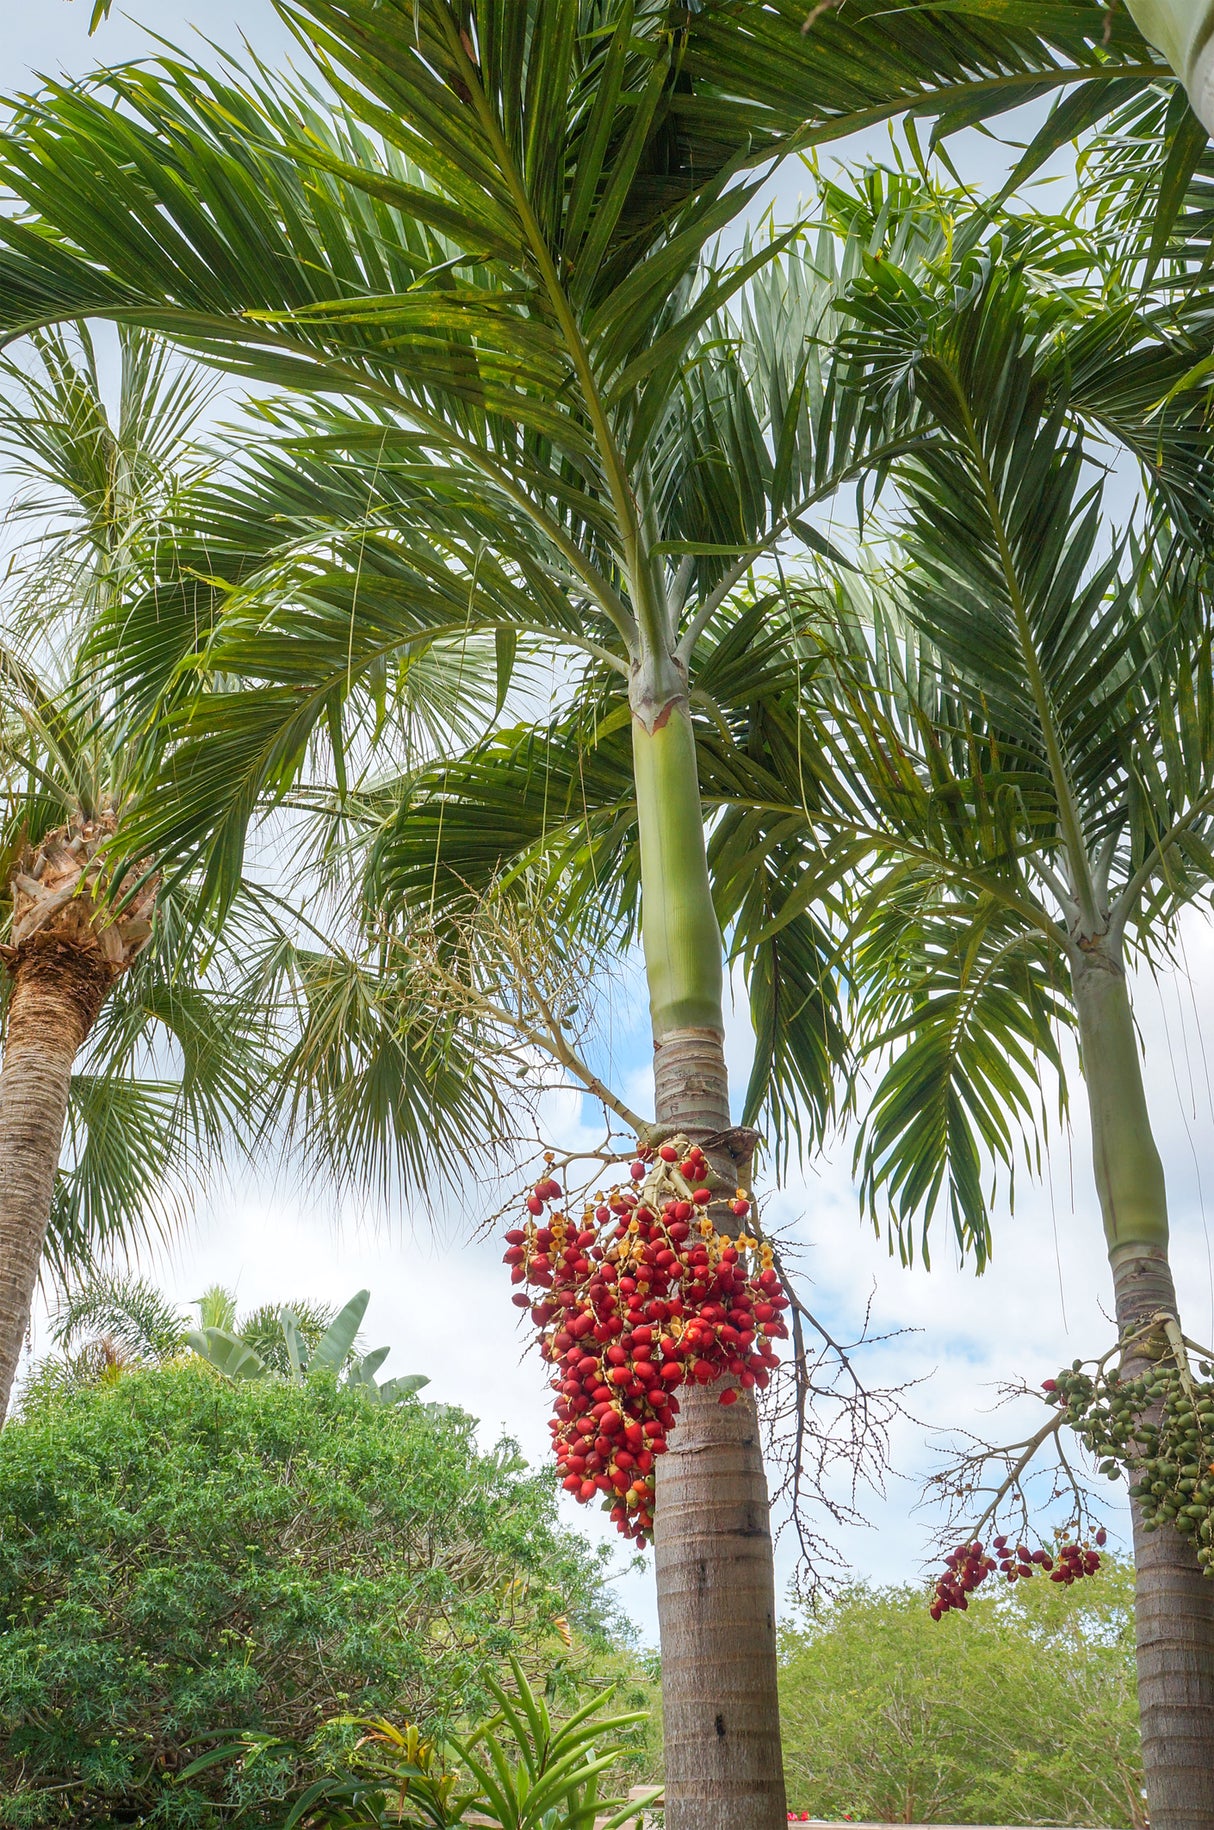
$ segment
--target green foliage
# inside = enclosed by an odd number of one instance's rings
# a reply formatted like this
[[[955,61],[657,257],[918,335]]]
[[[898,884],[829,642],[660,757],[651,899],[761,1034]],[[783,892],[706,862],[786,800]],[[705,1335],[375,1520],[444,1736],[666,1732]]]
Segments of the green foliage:
[[[1106,1559],[1099,1578],[1067,1590],[1046,1582],[1021,1584],[1007,1594],[973,1597],[968,1613],[931,1621],[924,1592],[916,1588],[851,1590],[817,1617],[785,1629],[782,1640],[781,1711],[790,1806],[823,1817],[889,1822],[1144,1825],[1135,1687],[1131,1569]]]
[[[185,1338],[196,1353],[226,1377],[239,1380],[285,1377],[298,1384],[320,1375],[339,1376],[373,1402],[390,1405],[412,1396],[430,1381],[426,1375],[402,1375],[380,1383],[374,1376],[391,1350],[384,1346],[364,1355],[355,1352],[357,1333],[371,1295],[365,1290],[358,1293],[335,1315],[328,1315],[314,1305],[304,1305],[303,1318],[286,1305],[274,1311],[263,1305],[234,1332],[229,1327],[205,1325]]]
[[[491,1677],[486,1682],[497,1708],[467,1734],[451,1734],[444,1743],[428,1742],[411,1722],[399,1727],[384,1719],[339,1718],[321,1731],[320,1750],[335,1770],[305,1789],[294,1803],[283,1830],[304,1822],[318,1830],[354,1830],[355,1826],[401,1825],[419,1830],[451,1830],[472,1821],[509,1830],[611,1830],[638,1816],[644,1804],[600,1795],[600,1788],[636,1750],[636,1730],[647,1718],[643,1709],[605,1716],[616,1688],[573,1689],[572,1710],[563,1720],[549,1708],[556,1685],[550,1677],[544,1693],[531,1685],[519,1660],[511,1658],[511,1689]],[[275,1747],[263,1738],[247,1737],[238,1753],[248,1763],[264,1759]],[[326,1743],[334,1730],[347,1732],[345,1748],[335,1756]],[[198,1771],[229,1758],[235,1750],[223,1749],[195,1764]]]
[[[434,1416],[412,1404],[378,1407],[327,1380],[226,1382],[198,1361],[142,1371],[29,1408],[0,1435],[0,1721],[0,1826],[104,1825],[137,1819],[165,1826],[280,1826],[271,1801],[321,1776],[311,1756],[284,1751],[241,1770],[215,1768],[178,1784],[180,1772],[207,1747],[250,1731],[303,1745],[337,1712],[413,1719],[438,1732],[494,1706],[485,1681],[511,1651],[530,1664],[568,1660],[562,1629],[583,1645],[603,1641],[606,1619],[594,1562],[578,1541],[558,1532],[550,1481],[531,1476],[509,1448],[479,1456],[470,1419],[452,1410]]]

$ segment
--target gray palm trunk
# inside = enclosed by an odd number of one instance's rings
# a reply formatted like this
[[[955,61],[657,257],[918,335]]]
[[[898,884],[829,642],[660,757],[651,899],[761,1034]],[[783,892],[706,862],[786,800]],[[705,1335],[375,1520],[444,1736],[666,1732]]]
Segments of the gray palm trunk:
[[[787,1820],[778,1716],[774,1576],[767,1487],[753,1393],[724,1408],[714,1390],[687,1385],[667,1453],[656,1461],[655,1554],[662,1665],[667,1830],[780,1830]],[[754,1134],[731,1127],[723,1023],[723,945],[711,895],[692,725],[684,680],[672,665],[636,669],[631,696],[643,898],[642,928],[651,1003],[657,1123],[700,1144],[726,1188],[748,1183]]]
[[[1150,1124],[1130,998],[1120,946],[1105,935],[1072,950],[1072,971],[1091,1121],[1093,1161],[1114,1284],[1118,1330],[1124,1338],[1161,1313],[1179,1319],[1178,1303],[1168,1257],[1168,1219],[1164,1172]],[[1151,1830],[1214,1830],[1214,1583],[1202,1574],[1193,1546],[1172,1528],[1145,1530],[1140,1505],[1132,1501],[1136,1583],[1136,1627],[1139,1703]],[[1130,1351],[1124,1364],[1127,1376],[1137,1376],[1147,1364],[1142,1354]]]

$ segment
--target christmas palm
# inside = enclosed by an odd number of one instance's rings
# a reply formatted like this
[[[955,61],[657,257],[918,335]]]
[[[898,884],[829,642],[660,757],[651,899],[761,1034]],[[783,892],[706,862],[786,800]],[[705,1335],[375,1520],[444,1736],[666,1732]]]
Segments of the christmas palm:
[[[1032,254],[1009,237],[932,275],[876,266],[854,296],[856,361],[891,413],[921,415],[933,435],[896,468],[905,510],[889,598],[852,629],[832,715],[817,726],[835,759],[838,803],[818,835],[865,858],[854,973],[862,1028],[873,1046],[894,1054],[873,1094],[858,1153],[865,1192],[909,1254],[915,1225],[947,1207],[961,1248],[983,1261],[988,1248],[987,1174],[992,1161],[1011,1169],[1020,1136],[1038,1137],[1041,1070],[1059,1071],[1058,1026],[1077,1030],[1119,1327],[1127,1337],[1178,1313],[1169,1264],[1165,1178],[1148,1117],[1126,965],[1135,958],[1167,956],[1180,909],[1209,887],[1214,861],[1214,734],[1204,552],[1208,543],[1209,447],[1195,417],[1174,488],[1162,463],[1139,526],[1117,535],[1103,510],[1098,426],[1128,428],[1112,404],[1120,383],[1132,402],[1136,374],[1185,358],[1183,351],[1132,338],[1111,370],[1107,294],[1046,293],[1027,276]],[[1175,1531],[1148,1532],[1135,1505],[1140,1691],[1151,1822],[1186,1827],[1214,1822],[1214,1603],[1192,1547]],[[812,890],[812,864],[790,906]]]

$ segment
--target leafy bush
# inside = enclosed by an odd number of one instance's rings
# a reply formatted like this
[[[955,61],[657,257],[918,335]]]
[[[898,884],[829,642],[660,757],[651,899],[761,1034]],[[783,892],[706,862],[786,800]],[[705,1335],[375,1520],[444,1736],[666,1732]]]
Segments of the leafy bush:
[[[491,1704],[485,1679],[510,1651],[546,1665],[564,1656],[569,1629],[592,1644],[607,1627],[595,1563],[580,1541],[558,1530],[551,1480],[529,1476],[508,1446],[491,1457],[476,1453],[472,1420],[458,1413],[429,1414],[414,1402],[384,1408],[330,1381],[229,1383],[199,1362],[130,1373],[112,1383],[45,1400],[0,1433],[0,1702],[0,1825],[272,1826],[282,1822],[267,1801],[310,1777],[289,1752],[242,1770],[215,1768],[181,1783],[175,1777],[207,1746],[253,1731],[302,1743],[337,1712],[414,1719],[435,1733]]]
[[[783,1632],[781,1702],[790,1805],[822,1817],[901,1822],[1139,1826],[1145,1823],[1135,1692],[1131,1571],[1109,1561],[1099,1577],[1066,1590],[1043,1580],[971,1600],[968,1612],[932,1622],[923,1590],[855,1588],[827,1610]]]

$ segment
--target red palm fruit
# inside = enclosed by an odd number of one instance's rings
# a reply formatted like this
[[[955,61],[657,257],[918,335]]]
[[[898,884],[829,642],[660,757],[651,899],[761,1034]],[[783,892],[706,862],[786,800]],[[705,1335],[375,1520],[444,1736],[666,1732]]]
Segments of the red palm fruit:
[[[598,1369],[599,1362],[597,1357],[587,1354],[578,1359],[576,1369],[579,1375],[586,1377]]]
[[[503,1262],[510,1265],[517,1265],[523,1262],[525,1255],[525,1249],[521,1246],[508,1247],[503,1256]]]
[[[566,1491],[579,1494],[583,1483],[581,1475],[577,1473],[572,1473],[561,1482],[562,1488]]]
[[[647,1449],[639,1452],[637,1456],[637,1467],[644,1473],[648,1474],[652,1468],[653,1464],[653,1459],[652,1452]]]
[[[738,1392],[736,1388],[731,1386],[722,1391],[719,1397],[718,1402],[722,1405],[730,1405],[736,1402],[738,1397]]]
[[[692,1203],[686,1200],[680,1200],[675,1203],[672,1216],[673,1220],[687,1222],[692,1218],[694,1211]]]
[[[638,1159],[631,1164],[629,1172],[632,1179],[638,1181],[643,1180],[646,1172],[646,1165]]]
[[[512,1302],[517,1306],[521,1308],[526,1308],[530,1307],[530,1299],[524,1292],[518,1292],[512,1298]]]
[[[611,1369],[609,1376],[611,1382],[617,1386],[623,1386],[631,1383],[631,1374],[626,1366],[616,1366]]]
[[[663,1382],[672,1389],[683,1383],[684,1373],[677,1361],[668,1361],[662,1367],[660,1376]]]
[[[606,1358],[609,1363],[615,1366],[625,1365],[628,1360],[628,1351],[621,1345],[617,1343],[607,1348]]]
[[[600,1425],[603,1435],[609,1437],[619,1435],[623,1429],[623,1419],[618,1411],[611,1409],[603,1418]]]
[[[592,1498],[597,1489],[595,1480],[591,1478],[586,1478],[580,1483],[579,1496],[584,1501]]]
[[[750,1202],[744,1198],[738,1197],[731,1200],[728,1204],[729,1211],[737,1217],[741,1218],[746,1216],[750,1210]]]
[[[687,1221],[672,1219],[667,1226],[668,1235],[672,1242],[677,1245],[686,1240],[690,1233],[690,1227]]]
[[[1094,1541],[1099,1546],[1104,1546],[1107,1541],[1107,1531],[1102,1527],[1097,1530],[1094,1535]]]
[[[644,1438],[644,1431],[642,1425],[636,1421],[628,1421],[624,1427],[624,1437],[630,1449],[636,1449],[643,1445]]]
[[[515,1228],[507,1231],[504,1236],[506,1245],[519,1245],[525,1243],[527,1236],[525,1230],[519,1228]]]
[[[534,1216],[542,1215],[544,1211],[544,1203],[538,1194],[533,1194],[527,1197],[526,1204],[527,1210]]]
[[[605,1205],[600,1205],[595,1208],[594,1214],[595,1220],[601,1225],[606,1223],[611,1218],[610,1209]]]
[[[717,1375],[717,1368],[706,1359],[700,1358],[692,1366],[692,1374],[699,1383],[710,1383]]]
[[[658,1151],[659,1158],[667,1163],[675,1163],[678,1159],[678,1151],[669,1143],[661,1145]]]
[[[711,1201],[711,1191],[705,1187],[698,1187],[693,1190],[692,1198],[694,1203],[700,1206],[707,1206]]]

